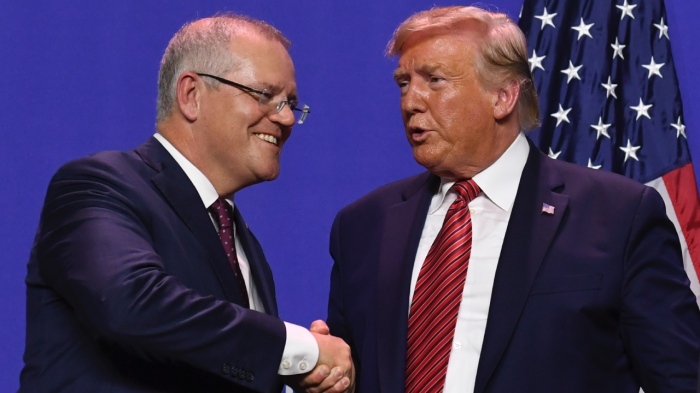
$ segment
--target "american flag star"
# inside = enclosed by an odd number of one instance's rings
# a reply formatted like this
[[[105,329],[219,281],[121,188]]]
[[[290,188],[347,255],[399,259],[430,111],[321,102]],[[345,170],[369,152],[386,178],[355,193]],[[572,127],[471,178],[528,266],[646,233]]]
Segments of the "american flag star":
[[[681,97],[671,49],[673,27],[669,25],[663,0],[524,0],[519,25],[527,37],[530,68],[540,97],[542,126],[528,135],[539,148],[557,159],[576,163],[590,168],[615,172],[656,188],[665,200],[670,219],[676,224],[684,251],[685,264],[695,293],[700,295],[700,213],[700,204],[686,134],[693,131],[685,127]]]

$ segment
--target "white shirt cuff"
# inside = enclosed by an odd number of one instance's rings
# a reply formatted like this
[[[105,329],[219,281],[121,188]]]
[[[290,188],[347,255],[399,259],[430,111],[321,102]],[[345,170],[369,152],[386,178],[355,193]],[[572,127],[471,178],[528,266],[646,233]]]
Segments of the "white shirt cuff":
[[[319,349],[315,338],[306,328],[286,322],[284,322],[287,334],[286,341],[281,362],[278,371],[278,375],[292,375],[308,373],[316,366],[319,355]]]

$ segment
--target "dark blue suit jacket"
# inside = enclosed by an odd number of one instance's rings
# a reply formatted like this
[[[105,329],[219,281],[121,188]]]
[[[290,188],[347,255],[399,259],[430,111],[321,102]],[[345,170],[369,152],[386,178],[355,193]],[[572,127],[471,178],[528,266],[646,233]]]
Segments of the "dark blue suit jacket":
[[[58,171],[49,186],[27,272],[27,326],[25,364],[21,374],[20,392],[112,392],[279,392],[282,385],[277,373],[285,341],[285,325],[278,319],[273,278],[260,246],[236,209],[235,222],[267,315],[240,307],[240,293],[214,226],[193,185],[176,162],[157,140],[152,138],[133,152],[105,152],[69,163]]]
[[[549,159],[532,146],[521,180],[498,264],[475,384],[476,393],[549,392],[638,393],[641,385],[645,392],[695,392],[700,340],[700,314],[683,268],[678,238],[665,213],[663,201],[655,190],[616,175],[600,172]],[[356,364],[358,393],[403,392],[410,282],[413,263],[430,200],[439,185],[439,178],[426,173],[384,186],[343,209],[336,218],[332,230],[330,250],[335,262],[332,272],[328,322],[331,332],[345,339],[351,346]],[[556,207],[553,215],[542,213],[543,202]]]

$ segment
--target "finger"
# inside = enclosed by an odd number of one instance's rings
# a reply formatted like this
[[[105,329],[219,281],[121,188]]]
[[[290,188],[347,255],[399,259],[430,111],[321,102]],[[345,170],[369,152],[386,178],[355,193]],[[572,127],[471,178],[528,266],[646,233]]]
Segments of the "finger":
[[[319,392],[326,392],[330,393],[337,392],[341,392],[345,390],[345,388],[341,388],[341,390],[337,390],[337,387],[340,382],[342,386],[342,380],[344,379],[348,380],[349,385],[349,379],[343,376],[343,370],[339,367],[335,367],[327,378],[315,388]],[[308,393],[313,393],[312,391]]]
[[[343,377],[331,387],[329,389],[322,391],[325,393],[348,393],[353,391],[350,388],[350,381],[348,377]]]
[[[327,365],[319,365],[316,367],[299,381],[299,386],[306,388],[313,388],[318,386],[324,382],[329,376],[331,374]],[[312,393],[318,390],[311,390],[307,389],[308,392]],[[326,383],[327,386],[330,383]]]
[[[312,332],[320,334],[324,334],[326,335],[330,334],[330,330],[324,320],[316,320],[314,321],[313,321],[309,330]]]

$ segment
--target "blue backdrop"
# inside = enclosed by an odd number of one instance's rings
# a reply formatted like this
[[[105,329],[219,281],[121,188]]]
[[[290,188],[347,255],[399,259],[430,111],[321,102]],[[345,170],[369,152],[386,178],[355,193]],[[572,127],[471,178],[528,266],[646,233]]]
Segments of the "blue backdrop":
[[[281,314],[286,320],[305,325],[318,318],[324,318],[331,260],[327,252],[329,228],[336,212],[344,205],[383,183],[419,172],[403,133],[398,107],[398,91],[391,77],[396,61],[383,56],[385,46],[395,27],[413,12],[433,6],[455,4],[444,1],[317,0],[285,2],[262,2],[214,0],[179,2],[129,0],[100,2],[82,0],[70,2],[0,0],[0,58],[2,142],[0,146],[0,252],[0,391],[15,392],[22,363],[25,316],[25,267],[48,181],[57,168],[66,161],[101,150],[134,148],[154,132],[156,84],[159,61],[171,35],[186,21],[224,11],[233,11],[270,21],[291,39],[300,97],[313,107],[308,123],[295,129],[283,152],[281,176],[276,181],[255,186],[240,192],[235,199],[266,251],[276,277]],[[685,121],[692,157],[700,163],[700,76],[695,65],[700,63],[696,19],[700,12],[700,2],[693,0],[667,0],[668,24],[685,110]],[[523,0],[491,0],[491,8],[501,10],[516,20]]]

